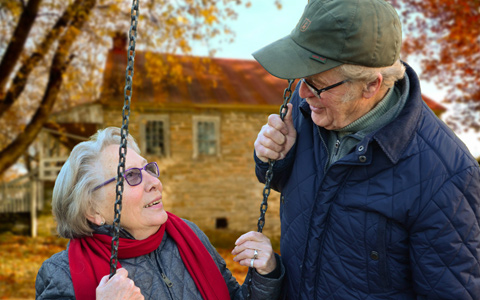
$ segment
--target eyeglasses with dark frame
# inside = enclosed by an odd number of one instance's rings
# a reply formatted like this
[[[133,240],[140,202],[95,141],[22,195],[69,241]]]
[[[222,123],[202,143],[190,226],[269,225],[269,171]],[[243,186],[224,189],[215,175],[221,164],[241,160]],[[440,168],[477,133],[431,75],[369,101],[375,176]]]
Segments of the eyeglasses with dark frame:
[[[127,169],[124,173],[123,177],[124,177],[126,181],[130,186],[134,186],[139,185],[142,181],[142,170],[144,170],[149,174],[157,178],[159,177],[159,170],[158,166],[156,162],[151,162],[147,164],[142,168],[133,168]],[[114,177],[110,179],[92,189],[92,192],[97,190],[102,187],[116,180],[117,178],[118,177]]]
[[[311,83],[304,78],[301,80],[312,90],[319,99],[321,99],[320,93],[321,95],[321,93],[336,87],[341,85],[349,81],[348,79],[342,81],[326,87],[321,89],[318,89]]]

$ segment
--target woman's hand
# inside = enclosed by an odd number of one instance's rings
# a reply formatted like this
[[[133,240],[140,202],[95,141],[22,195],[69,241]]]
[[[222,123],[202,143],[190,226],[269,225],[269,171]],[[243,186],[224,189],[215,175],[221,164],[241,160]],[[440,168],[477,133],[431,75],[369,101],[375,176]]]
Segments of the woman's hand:
[[[113,299],[118,300],[128,299],[139,300],[143,300],[144,298],[139,289],[130,278],[127,277],[128,271],[123,268],[119,268],[113,277],[109,279],[109,275],[104,276],[101,280],[96,290],[96,300],[102,299],[109,300]]]
[[[271,273],[275,269],[277,264],[270,240],[262,233],[251,231],[239,237],[235,243],[236,247],[233,249],[232,254],[236,255],[233,260],[240,263],[240,265],[251,267],[253,258],[253,266],[259,274],[264,275]],[[256,249],[256,258],[254,258],[255,254]]]

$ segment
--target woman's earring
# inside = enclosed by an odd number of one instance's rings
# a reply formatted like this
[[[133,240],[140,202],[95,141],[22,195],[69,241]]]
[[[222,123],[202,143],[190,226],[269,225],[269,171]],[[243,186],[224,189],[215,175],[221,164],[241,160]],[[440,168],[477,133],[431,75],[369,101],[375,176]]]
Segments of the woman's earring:
[[[100,224],[100,226],[106,225],[105,224],[105,220],[103,219]]]

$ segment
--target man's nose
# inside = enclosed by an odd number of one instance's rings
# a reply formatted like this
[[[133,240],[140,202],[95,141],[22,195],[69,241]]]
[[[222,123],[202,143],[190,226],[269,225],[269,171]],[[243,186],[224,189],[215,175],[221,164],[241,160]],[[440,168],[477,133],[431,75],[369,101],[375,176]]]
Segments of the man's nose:
[[[306,98],[317,97],[302,79],[301,84],[299,91],[299,96],[302,98]]]

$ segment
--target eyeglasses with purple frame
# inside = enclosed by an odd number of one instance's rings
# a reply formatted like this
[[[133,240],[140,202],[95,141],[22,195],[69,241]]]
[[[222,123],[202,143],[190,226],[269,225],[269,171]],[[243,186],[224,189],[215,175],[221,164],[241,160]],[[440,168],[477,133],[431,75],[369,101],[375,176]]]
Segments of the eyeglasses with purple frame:
[[[123,176],[128,184],[131,186],[135,186],[140,184],[142,181],[142,170],[144,170],[151,175],[157,178],[159,177],[159,170],[158,166],[156,162],[151,162],[147,164],[142,168],[130,168],[125,171]],[[116,180],[117,178],[118,177],[114,177],[110,179],[92,189],[92,192]]]

